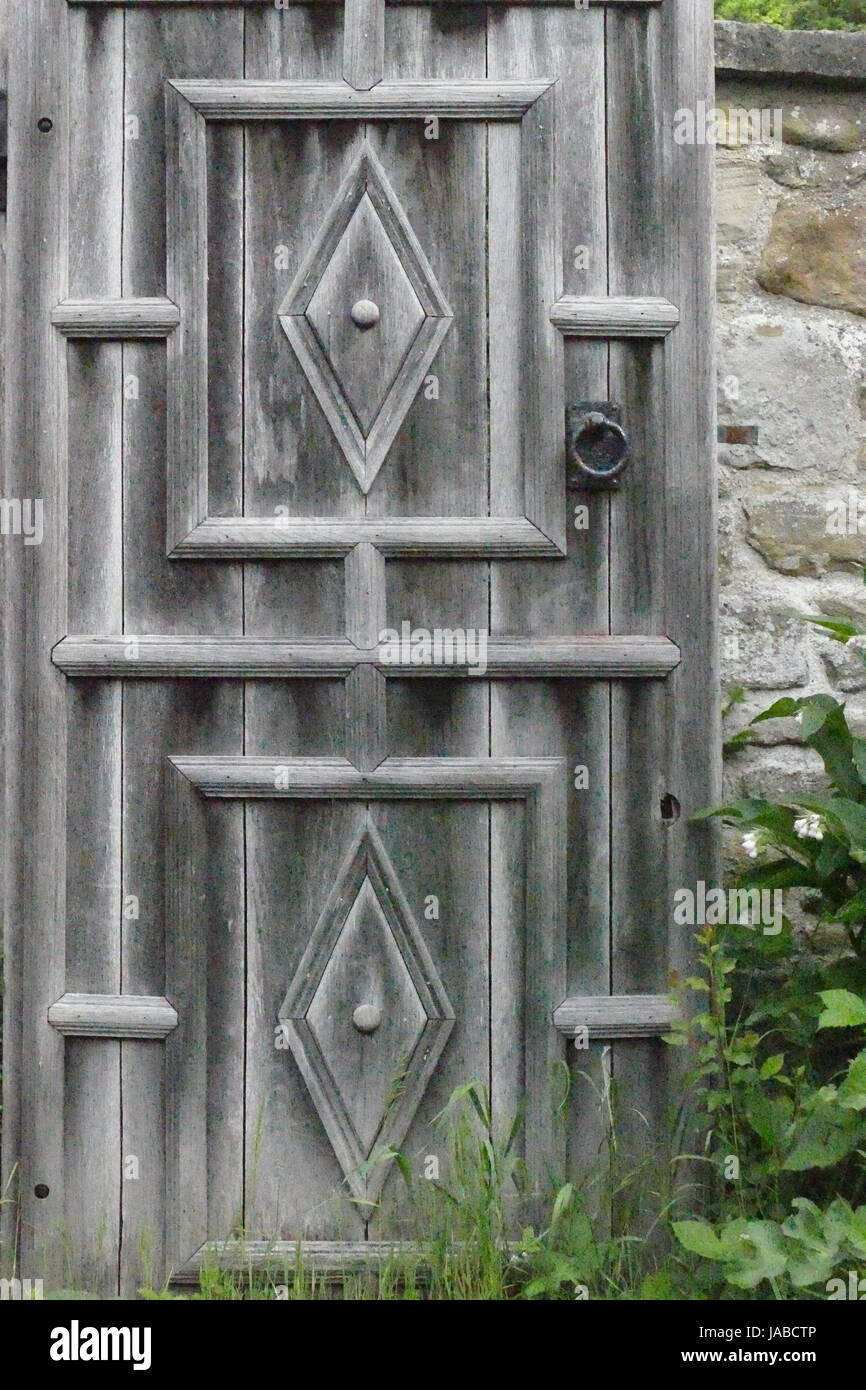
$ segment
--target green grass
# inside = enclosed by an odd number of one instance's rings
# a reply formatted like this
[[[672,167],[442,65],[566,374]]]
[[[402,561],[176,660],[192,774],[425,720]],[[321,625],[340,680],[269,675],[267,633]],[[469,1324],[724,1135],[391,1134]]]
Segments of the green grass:
[[[266,1271],[221,1268],[218,1255],[202,1273],[198,1290],[188,1293],[143,1288],[142,1297],[227,1301],[231,1300],[474,1301],[676,1298],[675,1283],[665,1270],[666,1250],[657,1242],[668,1206],[667,1177],[649,1159],[612,1182],[610,1173],[617,1165],[616,1143],[610,1131],[606,1137],[604,1163],[579,1186],[552,1176],[541,1181],[528,1172],[522,1153],[523,1122],[519,1115],[501,1129],[494,1124],[486,1088],[475,1082],[457,1088],[434,1124],[443,1175],[432,1180],[415,1174],[406,1156],[389,1150],[372,1154],[367,1166],[393,1162],[399,1176],[389,1210],[374,1210],[375,1221],[403,1242],[400,1252],[366,1271],[335,1278],[305,1267],[301,1245],[292,1264],[276,1263]],[[610,1092],[599,1098],[599,1112],[613,1120]],[[615,1211],[619,1230],[630,1234],[611,1233],[610,1220]],[[557,1119],[563,1123],[564,1101],[559,1101]]]

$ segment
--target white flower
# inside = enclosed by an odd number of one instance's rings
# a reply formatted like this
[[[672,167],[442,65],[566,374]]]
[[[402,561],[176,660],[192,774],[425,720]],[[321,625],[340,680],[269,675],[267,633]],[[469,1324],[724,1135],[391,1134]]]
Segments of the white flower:
[[[750,832],[743,837],[742,842],[742,846],[748,856],[754,859],[757,858],[761,847],[760,838],[758,832]]]
[[[802,839],[812,838],[818,841],[823,840],[825,827],[821,817],[815,814],[809,814],[794,820],[793,827],[795,834]]]
[[[846,640],[846,646],[855,650],[866,651],[866,634],[855,634]]]

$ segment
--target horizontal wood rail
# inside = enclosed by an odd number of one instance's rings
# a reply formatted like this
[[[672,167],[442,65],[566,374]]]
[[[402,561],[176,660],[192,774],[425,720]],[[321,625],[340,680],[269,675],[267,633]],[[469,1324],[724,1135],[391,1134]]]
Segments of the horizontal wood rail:
[[[272,756],[172,756],[168,761],[178,774],[206,798],[248,799],[363,800],[370,794],[385,800],[532,800],[544,813],[538,824],[535,852],[548,866],[552,861],[543,857],[561,828],[556,819],[562,810],[558,801],[566,775],[566,761],[555,758],[388,758],[371,771],[362,773],[345,758],[299,758],[276,754]],[[539,887],[542,894],[561,886],[545,877]],[[560,921],[560,906],[553,906],[555,920]]]
[[[370,1271],[387,1261],[404,1261],[410,1265],[423,1267],[429,1258],[418,1246],[408,1241],[273,1241],[214,1241],[205,1243],[182,1265],[171,1273],[171,1282],[197,1284],[204,1269],[221,1269],[268,1274],[279,1283],[280,1275],[291,1281],[298,1266],[305,1272],[337,1277]]]
[[[152,7],[157,0],[66,0],[70,6],[129,6],[148,5]],[[588,0],[592,7],[628,5],[659,5],[663,0]],[[209,5],[273,6],[275,0],[208,0]],[[574,7],[576,0],[518,0],[522,5],[542,5],[553,4]],[[159,5],[196,5],[201,7],[203,0],[158,0]],[[467,0],[423,0],[423,4],[446,5],[465,5]],[[312,4],[333,5],[336,0],[288,0],[292,4]],[[384,0],[388,6],[417,4],[419,0]],[[516,0],[486,0],[490,4],[514,4]]]
[[[177,79],[168,84],[206,120],[341,119],[420,117],[432,114],[447,118],[498,120],[513,120],[522,117],[553,84],[552,79],[528,80],[495,79],[487,80],[409,79],[402,81],[382,81],[369,90],[356,90],[345,82],[235,79]]]
[[[52,324],[68,338],[130,339],[167,337],[180,322],[180,310],[171,300],[164,298],[130,298],[65,300],[57,305],[51,315]]]
[[[357,545],[367,541],[387,556],[429,558],[523,558],[561,557],[562,549],[528,519],[521,517],[397,517],[341,519],[272,516],[268,517],[217,517],[205,519],[173,547],[169,555],[171,559],[284,558],[335,558],[344,556]]]
[[[163,1039],[178,1025],[178,1014],[166,998],[156,996],[117,995],[66,993],[48,1009],[48,1023],[65,1036],[98,1038]]]
[[[658,1036],[666,1032],[679,1015],[675,1005],[667,995],[616,995],[612,996],[578,996],[567,998],[554,1012],[554,1022],[559,1031],[570,1037],[580,1028],[587,1028],[589,1040],[642,1038]]]
[[[565,335],[588,337],[663,338],[678,324],[680,316],[677,307],[663,298],[639,297],[596,297],[564,296],[553,305],[550,314],[551,322]]]
[[[595,636],[541,639],[489,637],[483,660],[453,660],[444,664],[394,663],[382,659],[383,648],[364,649],[343,638],[286,641],[257,637],[219,638],[211,637],[70,635],[61,640],[51,653],[54,664],[69,676],[95,678],[238,678],[345,677],[359,665],[373,665],[387,677],[428,679],[649,678],[666,676],[680,663],[680,649],[665,636]]]

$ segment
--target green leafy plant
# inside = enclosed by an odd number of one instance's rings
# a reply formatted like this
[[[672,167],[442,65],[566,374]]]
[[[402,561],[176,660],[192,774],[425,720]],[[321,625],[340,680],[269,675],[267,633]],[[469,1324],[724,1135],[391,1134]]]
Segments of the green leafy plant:
[[[863,0],[715,0],[715,18],[767,24],[788,29],[856,30],[866,26],[866,7]]]
[[[737,890],[799,890],[817,925],[811,933],[793,930],[787,915],[770,933],[752,925],[707,926],[697,935],[699,972],[676,986],[697,1003],[671,1031],[667,1041],[690,1051],[689,1081],[695,1098],[701,1137],[699,1157],[709,1166],[709,1209],[697,1219],[672,1223],[678,1244],[735,1289],[768,1290],[773,1297],[796,1296],[791,1289],[816,1288],[866,1254],[866,949],[866,741],[851,732],[843,705],[827,694],[778,700],[752,722],[796,718],[802,740],[822,758],[828,790],[822,795],[805,793],[776,801],[750,796],[700,814],[718,817],[741,834],[744,856],[735,878]],[[864,651],[866,641],[849,622],[823,617],[810,619],[835,640]]]
[[[794,1044],[790,1051],[775,1051],[787,1022],[759,998],[748,1013],[749,988],[736,978],[749,955],[710,926],[699,934],[699,957],[704,973],[683,982],[683,988],[697,994],[705,1004],[673,1032],[668,1041],[693,1048],[696,1062],[689,1079],[696,1092],[703,1136],[700,1158],[710,1165],[709,1204],[712,1219],[674,1221],[673,1233],[684,1250],[716,1265],[728,1285],[754,1290],[766,1280],[775,1297],[791,1296],[781,1290],[821,1284],[866,1252],[866,1204],[854,1209],[837,1191],[863,1194],[866,1175],[866,999],[845,989],[823,989],[814,999],[815,1035],[811,1046],[802,1046],[796,1021]],[[822,1033],[843,1034],[851,1055],[829,1082],[819,1080],[826,1064]]]
[[[791,1214],[782,1222],[738,1218],[724,1223],[716,1230],[709,1222],[698,1220],[674,1222],[674,1232],[682,1247],[703,1259],[718,1263],[728,1283],[739,1289],[754,1290],[765,1280],[770,1284],[776,1296],[780,1298],[783,1281],[787,1281],[796,1290],[826,1287],[831,1278],[866,1259],[866,1205],[855,1210],[842,1198],[836,1198],[824,1212],[806,1197],[793,1199]]]

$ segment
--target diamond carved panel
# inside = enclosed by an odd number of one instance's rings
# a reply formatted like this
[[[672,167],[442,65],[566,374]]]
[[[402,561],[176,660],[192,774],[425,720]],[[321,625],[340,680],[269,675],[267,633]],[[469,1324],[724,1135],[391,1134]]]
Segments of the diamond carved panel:
[[[379,1162],[368,1171],[367,1162],[376,1149],[401,1145],[454,1023],[454,1015],[445,990],[378,833],[369,819],[356,845],[344,863],[278,1014],[291,1048],[353,1194],[365,1202],[377,1200],[389,1167]]]
[[[368,492],[450,326],[452,314],[431,267],[372,147],[365,142],[280,308],[279,319],[363,493]]]

